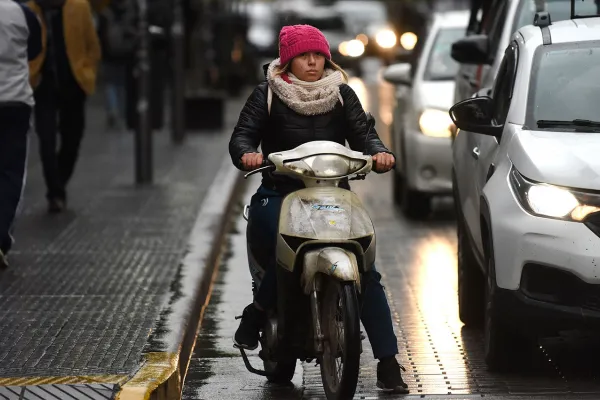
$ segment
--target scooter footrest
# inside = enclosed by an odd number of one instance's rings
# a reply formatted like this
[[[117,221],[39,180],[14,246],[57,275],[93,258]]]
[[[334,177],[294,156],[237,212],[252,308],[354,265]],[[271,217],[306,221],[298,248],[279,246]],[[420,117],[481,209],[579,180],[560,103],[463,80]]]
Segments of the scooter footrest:
[[[244,349],[236,345],[233,346],[239,349],[243,359],[245,365],[249,372],[262,376],[268,377],[273,375],[267,372],[262,370],[258,370],[252,367],[246,354]]]

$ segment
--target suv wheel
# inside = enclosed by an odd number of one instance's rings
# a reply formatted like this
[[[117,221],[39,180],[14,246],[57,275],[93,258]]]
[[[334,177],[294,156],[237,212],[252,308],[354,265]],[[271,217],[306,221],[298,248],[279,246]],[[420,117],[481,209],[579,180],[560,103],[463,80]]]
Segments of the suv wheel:
[[[462,322],[469,327],[481,327],[483,323],[484,317],[485,284],[484,277],[474,256],[470,241],[468,239],[464,219],[459,217],[457,226],[458,246],[458,252],[457,256],[458,262],[458,294],[459,316]]]
[[[487,254],[489,271],[485,286],[485,309],[484,332],[484,357],[489,370],[497,372],[504,372],[514,368],[515,363],[525,359],[533,348],[532,339],[506,325],[498,316],[503,314],[497,299],[497,286],[495,276],[495,264],[492,249]]]
[[[457,260],[458,261],[457,270],[459,317],[462,322],[468,327],[482,327],[484,319],[484,309],[485,283],[484,276],[473,253],[473,250],[469,238],[466,223],[462,214],[461,203],[458,195],[456,177],[454,170],[452,170],[453,193],[454,203],[457,219],[457,239],[458,243]]]

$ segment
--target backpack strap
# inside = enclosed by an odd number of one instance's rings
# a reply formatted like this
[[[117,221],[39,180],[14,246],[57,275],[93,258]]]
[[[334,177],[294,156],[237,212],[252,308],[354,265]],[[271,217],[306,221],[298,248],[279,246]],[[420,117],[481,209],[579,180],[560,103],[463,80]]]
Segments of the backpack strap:
[[[272,90],[270,86],[268,86],[267,97],[268,114],[270,115],[271,110],[272,98],[273,95]]]

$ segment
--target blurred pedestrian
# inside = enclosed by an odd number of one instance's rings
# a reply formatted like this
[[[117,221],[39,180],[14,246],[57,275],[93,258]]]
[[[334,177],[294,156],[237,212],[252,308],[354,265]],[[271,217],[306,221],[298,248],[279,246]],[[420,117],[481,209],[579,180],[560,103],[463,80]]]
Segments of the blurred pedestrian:
[[[29,130],[31,113],[34,103],[33,92],[29,83],[29,72],[28,61],[38,56],[42,49],[41,28],[38,20],[31,10],[12,0],[0,0],[0,166],[0,267],[8,267],[6,256],[13,243],[11,231],[23,189],[26,172],[27,148],[27,135]]]
[[[99,14],[99,24],[98,28],[103,58],[103,69],[106,87],[107,128],[122,128],[126,117],[125,110],[125,88],[127,68],[131,68],[135,60],[137,41],[136,11],[135,2],[126,0],[115,0]]]
[[[27,4],[41,19],[43,36],[45,40],[43,52],[30,65],[31,79],[35,89],[35,124],[40,143],[40,150],[47,190],[48,211],[53,213],[63,211],[67,202],[66,186],[74,171],[85,126],[85,99],[95,91],[97,68],[101,53],[98,37],[94,25],[91,9],[88,0],[31,0]],[[57,153],[57,135],[60,131],[60,147]]]

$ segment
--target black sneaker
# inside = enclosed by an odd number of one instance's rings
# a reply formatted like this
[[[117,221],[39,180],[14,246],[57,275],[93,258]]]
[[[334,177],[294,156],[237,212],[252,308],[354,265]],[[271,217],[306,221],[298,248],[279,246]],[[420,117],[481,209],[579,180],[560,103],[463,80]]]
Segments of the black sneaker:
[[[401,367],[404,371],[404,368],[400,366],[395,357],[388,357],[390,358],[381,359],[377,366],[377,387],[386,391],[399,394],[409,394],[408,385],[403,380],[401,374]]]
[[[241,321],[234,337],[234,343],[239,347],[249,350],[255,350],[258,346],[259,332],[265,321],[266,316],[265,313],[257,309],[254,304],[250,304],[245,308],[241,317]]]
[[[66,202],[63,200],[59,198],[53,198],[48,201],[48,212],[52,214],[55,214],[60,213],[64,211],[66,207]]]
[[[0,250],[0,269],[5,269],[9,267],[7,256],[2,252],[4,251]]]

